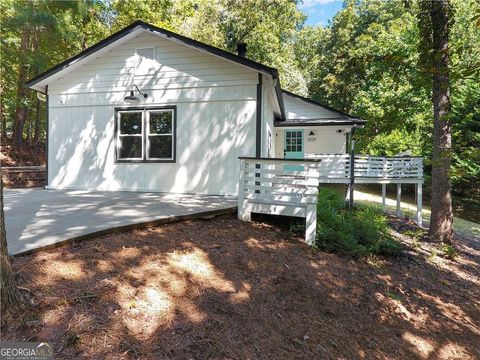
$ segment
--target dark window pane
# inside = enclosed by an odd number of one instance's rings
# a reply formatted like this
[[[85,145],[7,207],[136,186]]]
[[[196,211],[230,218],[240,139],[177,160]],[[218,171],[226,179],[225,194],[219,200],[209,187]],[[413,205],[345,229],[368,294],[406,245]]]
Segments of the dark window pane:
[[[149,158],[153,158],[168,159],[172,158],[172,136],[149,136],[150,145],[149,150]]]
[[[150,134],[172,134],[172,112],[168,111],[169,112],[150,112]]]
[[[120,134],[142,134],[142,112],[128,112],[126,113],[120,113]]]
[[[142,159],[142,137],[138,136],[124,136],[119,138],[120,144],[120,152],[119,157],[120,159],[131,158],[137,158]]]

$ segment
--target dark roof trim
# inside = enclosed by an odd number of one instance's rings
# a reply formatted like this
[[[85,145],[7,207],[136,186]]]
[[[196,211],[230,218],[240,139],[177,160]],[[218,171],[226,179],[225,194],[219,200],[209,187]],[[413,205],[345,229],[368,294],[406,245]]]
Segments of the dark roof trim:
[[[281,91],[278,79],[279,77],[278,70],[240,56],[233,54],[229,52],[206,44],[161,28],[149,24],[140,20],[135,21],[135,22],[76,55],[70,58],[42,73],[29,80],[25,85],[30,87],[56,73],[68,67],[77,61],[82,59],[111,44],[139,28],[152,32],[161,34],[169,38],[171,38],[184,44],[213,54],[251,68],[260,72],[268,74],[277,80],[277,96]],[[283,101],[279,97],[279,102],[283,105]],[[282,114],[284,115],[284,110],[281,105]]]
[[[285,121],[286,119],[286,115],[285,108],[284,104],[282,91],[279,78],[277,78],[275,89],[276,94],[279,104],[281,115],[280,119],[277,120],[281,121]]]
[[[306,126],[324,126],[347,125],[353,126],[358,125],[364,125],[367,121],[357,119],[349,118],[325,118],[321,119],[303,119],[280,121],[275,121],[274,124],[275,127],[285,127]]]
[[[353,120],[353,119],[357,119],[360,120],[360,119],[347,113],[338,110],[314,100],[295,94],[285,90],[282,90],[282,92],[288,95],[316,106],[320,106],[338,114]],[[365,121],[363,120],[361,120],[361,121]]]
[[[278,70],[240,56],[233,54],[229,52],[206,44],[152,25],[139,20],[135,22],[76,55],[53,67],[43,73],[36,76],[27,82],[26,86],[31,86],[40,81],[66,68],[75,62],[90,55],[104,47],[111,44],[139,28],[152,32],[160,33],[165,36],[181,42],[185,44],[202,50],[238,63],[256,70],[271,75],[274,79],[278,78]]]

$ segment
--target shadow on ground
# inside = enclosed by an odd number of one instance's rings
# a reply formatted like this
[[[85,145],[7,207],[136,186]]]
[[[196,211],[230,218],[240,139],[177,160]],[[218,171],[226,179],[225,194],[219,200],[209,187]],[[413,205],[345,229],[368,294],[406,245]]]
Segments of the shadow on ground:
[[[20,285],[35,293],[39,305],[36,312],[25,314],[22,325],[6,332],[8,339],[47,340],[53,344],[58,359],[76,358],[105,359],[137,358],[146,359],[356,359],[391,358],[472,359],[480,357],[480,319],[479,264],[466,257],[458,258],[466,263],[461,273],[441,267],[418,256],[368,262],[355,261],[332,254],[314,253],[286,230],[269,224],[239,222],[234,216],[224,216],[209,220],[190,221],[99,238],[15,259],[14,265]]]

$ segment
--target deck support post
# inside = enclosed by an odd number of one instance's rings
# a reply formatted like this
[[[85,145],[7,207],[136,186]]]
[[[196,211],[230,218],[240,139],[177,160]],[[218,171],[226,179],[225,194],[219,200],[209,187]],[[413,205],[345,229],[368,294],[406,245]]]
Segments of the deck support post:
[[[396,206],[396,216],[399,217],[401,216],[401,183],[398,183],[397,186],[397,194],[396,201],[397,199]]]
[[[306,212],[305,225],[306,223],[305,242],[309,245],[314,245],[316,238],[317,217],[316,204],[307,204],[306,208]]]
[[[245,169],[246,163],[244,159],[240,159],[239,183],[238,196],[238,206],[237,211],[238,217],[240,220],[248,222],[251,221],[251,212],[247,210],[245,205],[246,205],[244,197],[245,181]]]
[[[352,137],[351,141],[351,145],[350,164],[350,173],[349,194],[349,210],[352,210],[353,206],[354,199],[354,195],[355,173],[355,141]],[[352,136],[353,138],[353,133],[355,129],[354,127],[352,130]]]
[[[386,202],[386,185],[384,182],[382,185],[382,208],[385,212]]]
[[[422,183],[417,183],[416,186],[416,190],[417,210],[416,217],[417,225],[420,227],[422,227],[422,221],[423,223],[422,214]]]

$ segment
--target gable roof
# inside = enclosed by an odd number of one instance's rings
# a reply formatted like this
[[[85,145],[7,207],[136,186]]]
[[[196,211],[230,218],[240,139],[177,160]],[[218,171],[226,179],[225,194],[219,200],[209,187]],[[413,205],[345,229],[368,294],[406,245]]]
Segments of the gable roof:
[[[249,59],[209,45],[156,26],[152,25],[140,20],[137,20],[128,26],[115,33],[68,59],[38,75],[26,82],[25,86],[41,92],[45,92],[48,79],[55,76],[59,77],[65,72],[71,70],[72,66],[81,64],[86,62],[90,56],[97,54],[103,50],[105,51],[119,41],[125,41],[134,36],[139,31],[146,31],[163,37],[173,41],[222,58],[234,63],[244,66],[266,75],[271,76],[275,84],[275,92],[280,110],[280,118],[274,122],[276,126],[321,125],[339,124],[358,125],[365,124],[365,121],[322,104],[314,100],[306,98],[282,89],[281,88],[278,70]],[[283,99],[283,94],[293,97],[310,104],[330,111],[338,115],[330,118],[287,119],[285,111],[285,107]]]
[[[285,90],[281,90],[283,94],[305,103],[312,105],[318,108],[318,110],[322,110],[327,112],[326,116],[321,116],[317,113],[306,115],[299,118],[286,118],[283,122],[276,121],[274,126],[309,126],[342,125],[362,125],[366,123],[366,121],[359,118],[338,110],[314,100],[301,96]]]
[[[41,92],[45,92],[45,80],[66,70],[73,65],[83,61],[92,55],[139,30],[144,30],[196,49],[205,52],[209,53],[254,70],[263,74],[271,76],[275,82],[275,90],[281,113],[282,118],[285,119],[285,113],[278,70],[249,59],[209,45],[181,35],[162,28],[157,27],[140,20],[138,20],[133,23],[72,57],[51,68],[27,81],[25,86]]]

